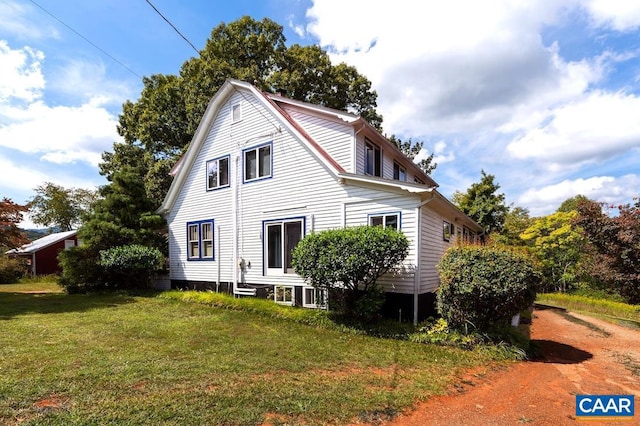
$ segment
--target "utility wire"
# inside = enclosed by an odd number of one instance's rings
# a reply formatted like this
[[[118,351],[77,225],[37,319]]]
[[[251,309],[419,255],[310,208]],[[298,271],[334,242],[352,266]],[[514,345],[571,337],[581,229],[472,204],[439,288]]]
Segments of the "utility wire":
[[[164,19],[192,48],[199,56],[200,53],[196,47],[192,44],[190,40],[179,31],[174,24],[169,21],[151,2],[150,0],[146,0],[147,3],[154,9],[156,13]]]
[[[130,68],[120,61],[103,49],[81,34],[73,28],[54,15],[39,4],[34,1],[35,0],[30,0],[33,4],[59,22],[81,38],[115,62],[121,66],[132,74],[138,78],[142,79],[142,77],[135,72]]]

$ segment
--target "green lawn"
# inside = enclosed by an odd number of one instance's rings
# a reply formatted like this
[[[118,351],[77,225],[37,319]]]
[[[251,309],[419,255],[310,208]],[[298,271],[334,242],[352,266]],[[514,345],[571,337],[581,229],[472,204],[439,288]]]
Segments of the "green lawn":
[[[370,421],[392,415],[431,395],[441,393],[454,383],[462,369],[491,362],[487,350],[468,351],[367,336],[298,324],[289,320],[269,318],[264,315],[154,297],[133,297],[121,295],[79,295],[18,293],[24,289],[0,286],[0,424],[261,424],[267,420],[273,424],[345,424],[359,420]]]
[[[601,299],[585,296],[562,293],[541,293],[537,295],[536,302],[544,304],[559,307],[595,316],[605,320],[634,328],[640,328],[640,305],[631,305],[616,301]]]

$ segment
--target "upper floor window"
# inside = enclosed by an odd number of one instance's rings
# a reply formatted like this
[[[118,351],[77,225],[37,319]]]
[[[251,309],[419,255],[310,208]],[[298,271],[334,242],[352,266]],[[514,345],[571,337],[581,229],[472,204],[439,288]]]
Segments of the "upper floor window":
[[[367,140],[365,140],[365,173],[369,175],[381,177],[382,175],[382,155],[380,147],[374,144]]]
[[[244,182],[270,177],[271,177],[272,171],[272,144],[268,143],[260,146],[248,149],[244,151]]]
[[[394,162],[394,170],[393,168],[394,177],[393,177],[395,180],[406,181],[406,169],[396,162]]]
[[[420,179],[416,177],[414,177],[414,183],[419,184],[424,184],[424,182]]]
[[[233,105],[231,110],[232,120],[233,123],[238,122],[242,120],[242,111],[241,104],[239,103]]]
[[[187,256],[188,260],[214,260],[214,246],[213,242],[214,232],[214,220],[204,220],[206,221],[190,222],[187,223]]]
[[[393,229],[400,230],[400,213],[386,213],[384,214],[375,214],[369,216],[369,225],[374,226],[381,226],[385,228],[390,227],[395,228]]]
[[[264,257],[266,261],[266,270],[267,274],[294,274],[292,263],[292,252],[302,238],[304,233],[304,220],[300,218],[279,220],[264,222]]]
[[[229,186],[229,156],[228,156],[212,160],[206,162],[207,176],[207,190],[209,190]]]

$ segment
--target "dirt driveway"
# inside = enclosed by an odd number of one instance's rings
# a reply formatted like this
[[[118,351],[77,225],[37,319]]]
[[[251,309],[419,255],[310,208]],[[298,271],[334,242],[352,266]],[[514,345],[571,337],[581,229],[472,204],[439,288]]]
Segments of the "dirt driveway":
[[[399,416],[387,426],[432,425],[515,425],[526,424],[535,425],[612,424],[631,424],[627,422],[598,423],[578,421],[575,417],[575,394],[636,394],[634,424],[640,424],[640,332],[574,313],[566,313],[550,309],[535,309],[530,337],[540,345],[542,354],[541,359],[519,363],[507,367],[495,368],[489,367],[471,372],[459,381],[460,385],[447,396],[433,398],[418,406],[415,411]]]

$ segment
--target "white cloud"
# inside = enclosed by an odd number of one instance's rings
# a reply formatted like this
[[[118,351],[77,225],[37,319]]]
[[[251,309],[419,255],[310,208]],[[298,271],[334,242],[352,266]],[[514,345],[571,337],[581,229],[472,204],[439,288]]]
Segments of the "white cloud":
[[[31,104],[26,108],[6,108],[3,115],[12,120],[11,124],[0,127],[0,146],[27,153],[33,153],[41,155],[41,159],[61,164],[79,161],[83,161],[95,166],[99,163],[101,153],[111,148],[113,142],[120,139],[116,131],[117,119],[112,116],[97,102],[89,102],[78,107],[62,106],[50,107],[39,101]]]
[[[587,0],[585,6],[596,26],[609,26],[614,29],[620,31],[627,31],[640,27],[640,2],[629,0]]]
[[[616,205],[630,202],[634,196],[638,195],[637,189],[640,185],[640,175],[634,174],[629,174],[620,177],[606,176],[596,176],[588,178],[580,178],[572,180],[566,180],[540,188],[530,189],[523,193],[518,200],[518,205],[530,207],[530,213],[534,216],[545,214],[555,210],[565,200],[579,194],[584,195],[591,199]]]
[[[30,40],[48,38],[58,38],[60,33],[46,20],[39,19],[38,14],[31,13],[32,7],[9,0],[3,0],[0,4],[0,21],[2,24],[0,27],[0,37],[4,34],[12,35],[22,39],[28,39]]]
[[[26,47],[17,50],[11,49],[5,40],[0,40],[0,77],[0,104],[16,100],[30,102],[40,97],[45,87],[44,77],[41,70],[41,64],[44,59],[44,55],[42,52]]]
[[[600,162],[640,146],[640,106],[640,98],[632,94],[593,92],[583,99],[562,106],[550,112],[543,126],[529,131],[522,137],[509,144],[508,151],[514,157],[520,159],[536,159],[546,161],[550,167],[566,165],[577,167],[584,163]]]

